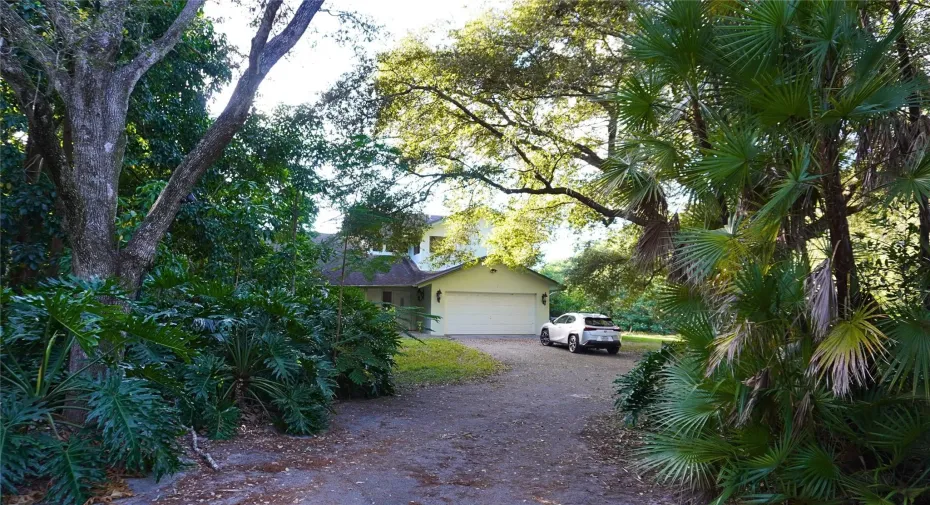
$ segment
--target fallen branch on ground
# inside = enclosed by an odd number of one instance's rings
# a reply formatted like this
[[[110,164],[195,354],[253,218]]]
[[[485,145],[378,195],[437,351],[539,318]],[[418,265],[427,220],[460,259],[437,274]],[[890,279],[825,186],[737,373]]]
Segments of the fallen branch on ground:
[[[193,427],[189,427],[188,430],[190,432],[192,441],[191,444],[193,451],[205,461],[211,469],[215,471],[219,471],[219,467],[218,465],[209,453],[200,448],[198,444],[198,438],[196,432]]]

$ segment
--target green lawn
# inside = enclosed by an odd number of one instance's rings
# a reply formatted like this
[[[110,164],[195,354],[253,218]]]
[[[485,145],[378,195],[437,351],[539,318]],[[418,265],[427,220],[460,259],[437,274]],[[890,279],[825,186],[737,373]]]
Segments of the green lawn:
[[[496,374],[503,369],[503,365],[486,353],[474,349],[454,341],[438,338],[424,338],[419,341],[411,338],[403,338],[401,352],[396,359],[395,377],[398,385],[425,385],[448,384],[483,378]]]
[[[626,351],[641,352],[654,350],[658,350],[664,342],[671,342],[678,341],[679,337],[675,335],[665,335],[649,333],[636,332],[628,333],[623,331],[622,338],[622,350]]]

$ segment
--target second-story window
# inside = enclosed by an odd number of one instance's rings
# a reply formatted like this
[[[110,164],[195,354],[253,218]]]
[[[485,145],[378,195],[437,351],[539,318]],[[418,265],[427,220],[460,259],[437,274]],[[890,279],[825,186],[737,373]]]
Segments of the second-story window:
[[[429,248],[431,253],[434,253],[441,247],[444,237],[440,236],[430,236],[430,243]]]
[[[418,243],[414,245],[413,249],[414,255],[419,255],[421,251],[421,248],[420,243]]]

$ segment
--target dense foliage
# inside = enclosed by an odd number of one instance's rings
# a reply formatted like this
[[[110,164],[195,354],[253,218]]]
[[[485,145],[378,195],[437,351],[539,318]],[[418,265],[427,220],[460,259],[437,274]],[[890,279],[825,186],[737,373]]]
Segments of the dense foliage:
[[[670,332],[663,323],[657,309],[657,298],[661,284],[660,271],[645,274],[631,261],[639,231],[634,226],[627,226],[610,234],[602,241],[580,245],[580,252],[568,259],[548,264],[541,271],[563,284],[564,288],[550,296],[550,316],[558,316],[567,312],[597,312],[610,316],[623,330],[666,334]]]
[[[58,194],[43,161],[32,153],[28,125],[5,83],[0,83],[2,205],[0,215],[3,290],[0,343],[0,491],[4,494],[47,486],[46,503],[84,503],[114,470],[160,477],[182,467],[187,444],[181,437],[193,430],[214,440],[234,437],[241,426],[271,424],[282,432],[307,436],[326,428],[333,398],[392,394],[394,386],[392,370],[401,332],[397,310],[368,303],[360,291],[327,285],[322,270],[333,251],[316,241],[312,229],[320,197],[347,210],[347,234],[364,243],[382,239],[386,223],[395,242],[404,241],[422,225],[414,206],[418,198],[393,189],[399,161],[392,149],[356,132],[328,130],[319,106],[281,107],[267,114],[253,113],[221,157],[188,195],[138,290],[126,291],[127,285],[114,279],[81,280],[71,275],[72,248],[65,233]],[[174,168],[214,121],[207,115],[206,100],[229,78],[231,51],[206,18],[197,18],[176,50],[144,76],[132,97],[128,116],[126,155],[120,181],[115,238],[122,247],[132,239]],[[129,27],[141,24],[163,31],[180,4],[170,2],[130,11]],[[75,354],[83,364],[75,369]]]
[[[34,478],[49,478],[52,486],[46,499],[53,503],[83,503],[93,486],[101,484],[106,470],[114,466],[133,472],[154,472],[156,478],[179,469],[181,449],[177,437],[190,427],[215,440],[234,437],[239,426],[268,420],[287,433],[309,435],[326,427],[330,404],[336,394],[376,396],[393,392],[391,369],[400,339],[394,314],[370,304],[354,291],[344,299],[345,318],[341,340],[333,341],[337,301],[320,287],[297,295],[280,288],[262,288],[249,283],[236,285],[189,275],[183,268],[159,267],[146,281],[141,299],[130,300],[111,284],[90,284],[77,280],[50,280],[20,294],[4,291],[2,375],[4,412],[2,427],[4,493]],[[92,358],[87,371],[68,372],[67,359],[73,346],[79,346]],[[88,409],[86,420],[80,427],[68,421],[68,409]]]
[[[642,422],[644,417],[648,417],[661,395],[664,387],[663,374],[664,369],[676,353],[674,344],[664,343],[659,350],[645,352],[630,372],[622,375],[615,380],[616,394],[615,407],[624,414],[624,421],[632,425]]]
[[[672,355],[652,355],[622,384],[620,407],[632,415],[652,409],[658,432],[645,446],[643,463],[666,482],[685,484],[713,502],[910,503],[928,500],[930,445],[930,135],[927,41],[930,11],[920,2],[758,1],[571,2],[522,0],[509,9],[487,14],[435,43],[421,36],[381,56],[376,87],[383,97],[380,127],[397,135],[421,176],[447,182],[461,231],[482,220],[506,224],[492,254],[500,261],[530,265],[539,260],[539,243],[552,237],[547,231],[568,219],[577,225],[623,218],[639,228],[631,248],[591,246],[572,261],[586,289],[561,293],[553,307],[586,306],[586,297],[617,298],[628,278],[657,279],[658,321],[685,339]]]
[[[663,321],[684,338],[683,346],[668,358],[652,354],[620,382],[620,407],[631,420],[646,409],[657,429],[642,451],[643,464],[665,482],[686,485],[714,503],[925,503],[930,479],[930,331],[924,218],[930,193],[926,119],[927,79],[909,60],[915,25],[928,13],[899,10],[897,3],[769,2],[734,4],[670,2],[643,8],[628,44],[640,68],[623,83],[616,98],[630,139],[622,161],[604,174],[603,185],[631,196],[665,193],[670,177],[690,194],[680,217],[681,231],[672,226],[665,239],[639,243],[642,260],[667,265],[669,280],[658,299]],[[693,108],[686,123],[675,109],[680,93],[690,94]],[[648,195],[636,204],[651,205]]]

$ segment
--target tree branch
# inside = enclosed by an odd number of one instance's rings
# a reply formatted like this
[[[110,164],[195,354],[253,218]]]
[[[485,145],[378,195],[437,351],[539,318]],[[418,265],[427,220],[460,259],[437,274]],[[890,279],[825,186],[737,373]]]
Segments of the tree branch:
[[[90,47],[95,52],[99,52],[105,62],[112,63],[118,54],[123,40],[123,30],[129,5],[129,0],[100,0],[100,14],[94,19],[94,24],[86,43],[93,43],[98,47]]]
[[[144,49],[128,64],[121,71],[128,80],[129,86],[131,90],[137,81],[156,63],[162,59],[176,46],[183,34],[203,5],[206,0],[188,0],[184,8],[165,33],[157,40],[153,42]]]
[[[323,0],[314,0],[310,1],[304,0],[298,8],[292,19],[284,29],[269,42],[263,52],[260,64],[260,71],[263,76],[267,74],[280,58],[290,50],[303,35],[310,22],[323,4]]]
[[[64,42],[70,46],[74,44],[76,40],[72,19],[69,13],[62,6],[58,0],[42,0],[42,3],[55,30],[61,37]]]
[[[21,111],[28,118],[29,138],[39,150],[45,162],[49,175],[66,204],[71,205],[75,200],[75,194],[71,184],[70,169],[65,153],[59,142],[53,111],[45,95],[38,90],[35,84],[19,63],[8,51],[0,49],[0,72],[13,91]]]
[[[605,217],[608,223],[617,218],[622,218],[640,226],[646,226],[650,221],[644,217],[628,211],[610,208],[574,189],[551,185],[553,184],[535,172],[534,177],[543,184],[542,188],[523,187],[517,188],[508,187],[482,174],[464,171],[428,174],[423,174],[410,170],[410,174],[423,178],[450,179],[467,179],[479,181],[505,194],[552,195],[567,196]],[[445,157],[451,161],[464,165],[462,161],[455,158]]]
[[[271,0],[267,5],[258,29],[252,39],[251,44],[249,58],[250,68],[256,71],[260,68],[260,60],[275,20],[278,10],[282,4],[282,0]]]
[[[64,97],[69,96],[70,88],[70,80],[67,74],[59,68],[57,53],[50,48],[35,32],[30,25],[13,10],[5,0],[0,2],[0,31],[17,47],[23,50],[39,63],[43,70],[49,77],[56,90]]]
[[[601,167],[605,160],[599,156],[596,152],[587,146],[564,138],[553,133],[545,131],[534,125],[523,125],[515,122],[496,104],[489,104],[497,110],[510,125],[523,128],[536,135],[570,146],[576,150],[575,157],[597,168]],[[412,89],[430,92],[457,108],[469,118],[484,128],[496,137],[503,140],[506,136],[500,129],[488,121],[478,116],[460,101],[435,86],[409,84],[408,88]],[[510,141],[511,145],[516,149],[522,159],[525,155],[518,146],[518,141]],[[544,149],[536,145],[525,141],[521,143],[530,146],[533,150],[540,151]]]
[[[278,59],[293,47],[299,39],[322,4],[324,0],[303,0],[288,25],[266,45],[263,40],[267,39],[275,17],[268,12],[276,13],[282,0],[273,0],[266,6],[260,26],[253,41],[249,61],[258,64],[257,68],[250,64],[238,81],[232,96],[223,111],[211,126],[197,145],[185,158],[172,174],[167,184],[121,255],[121,275],[140,276],[153,260],[156,247],[172,223],[185,197],[191,192],[202,175],[222,154],[226,146],[247,119],[256,92],[264,77]]]

